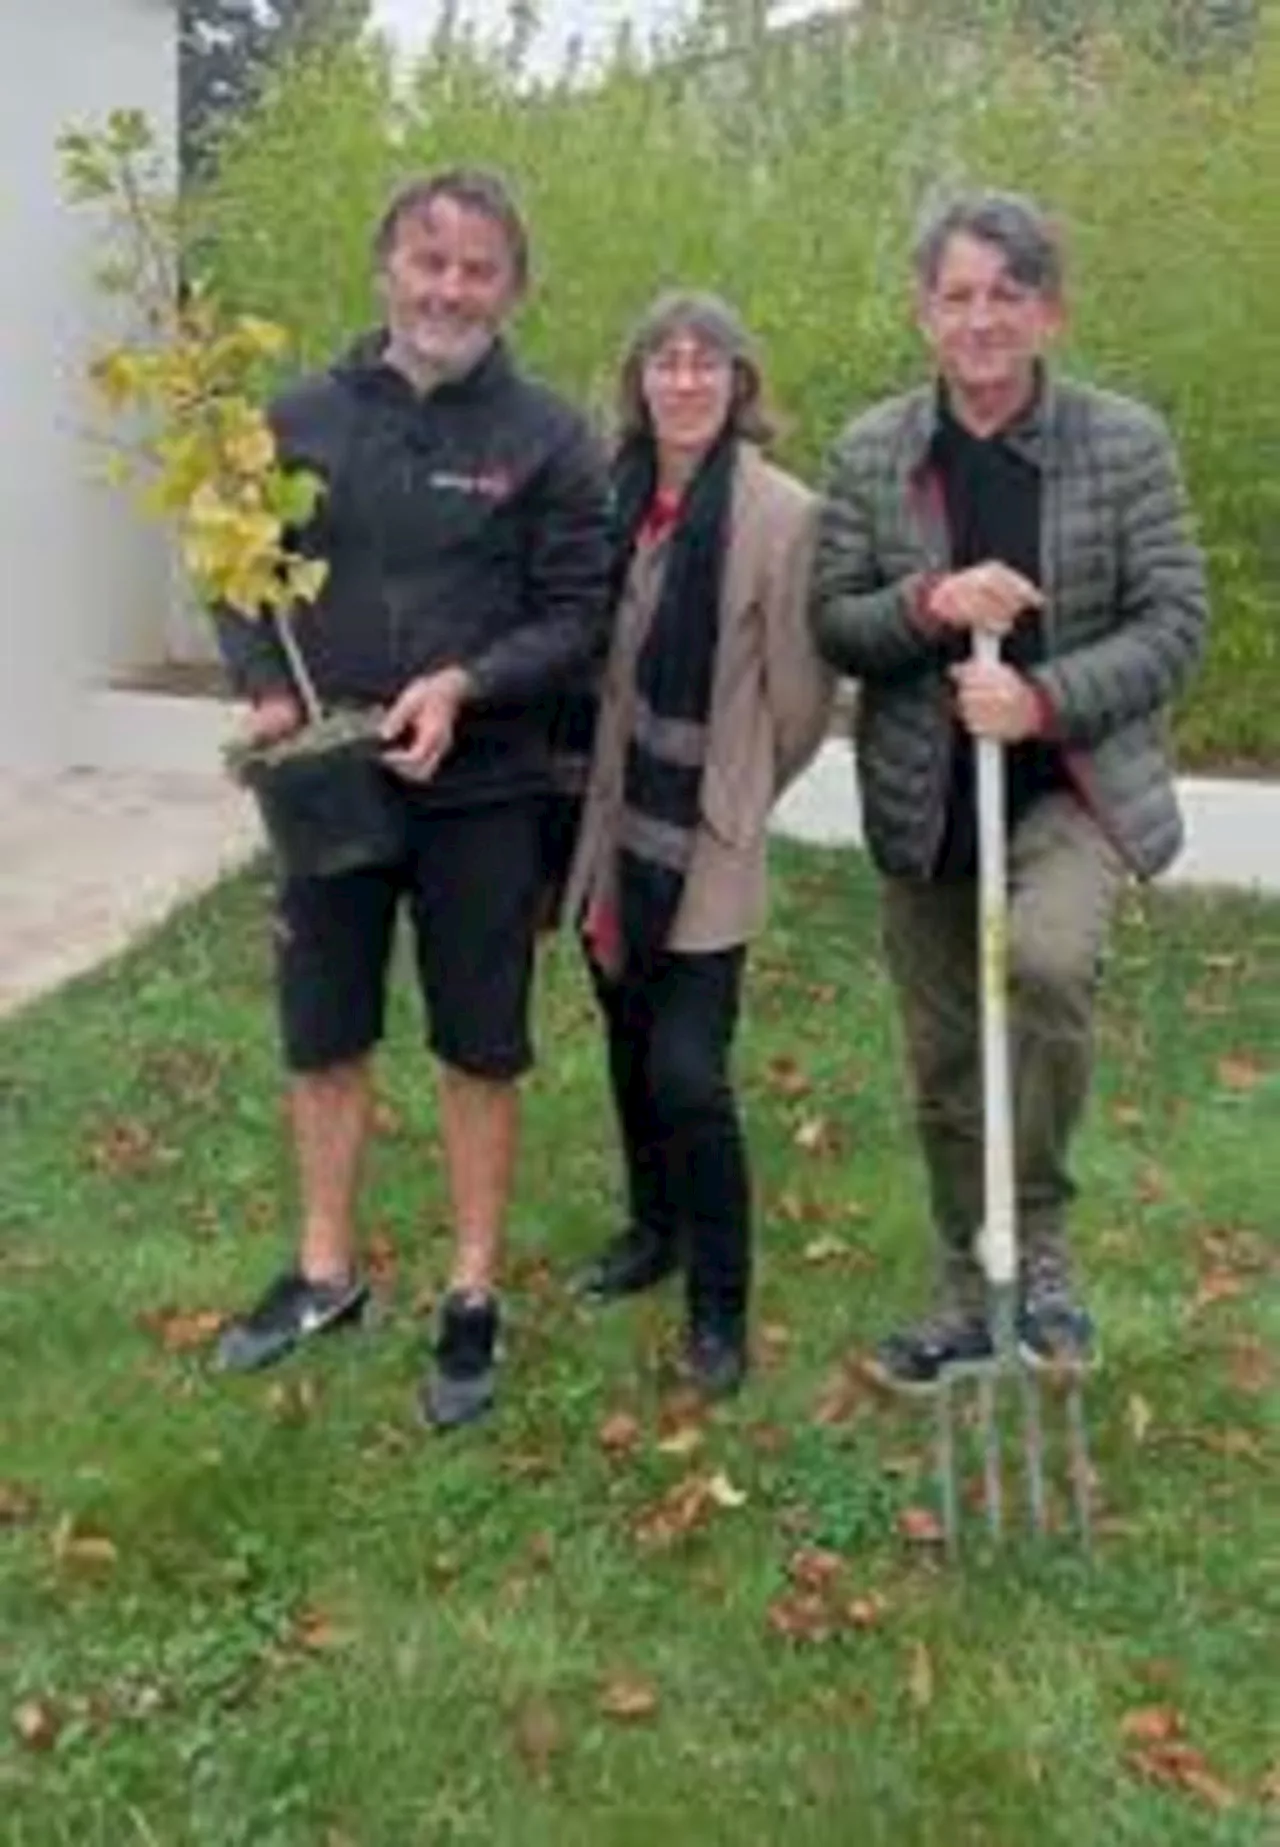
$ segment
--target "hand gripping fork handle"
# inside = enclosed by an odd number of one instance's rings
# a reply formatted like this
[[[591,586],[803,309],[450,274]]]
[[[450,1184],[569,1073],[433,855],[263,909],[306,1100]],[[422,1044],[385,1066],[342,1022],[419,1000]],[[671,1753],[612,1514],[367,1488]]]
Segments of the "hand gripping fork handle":
[[[975,1250],[986,1281],[995,1357],[977,1374],[977,1404],[982,1446],[985,1513],[991,1536],[1000,1538],[1005,1524],[997,1387],[1002,1375],[1017,1374],[1021,1399],[1028,1508],[1033,1531],[1043,1533],[1046,1523],[1043,1427],[1038,1377],[1021,1354],[1017,1326],[1018,1270],[1009,1017],[1006,767],[1003,746],[993,738],[976,739],[978,850],[978,943],[983,1085],[984,1215]],[[948,1552],[956,1552],[959,1526],[955,1431],[955,1380],[944,1373],[938,1396],[938,1465],[944,1529]],[[1068,1377],[1066,1410],[1073,1496],[1082,1541],[1089,1545],[1089,1467],[1079,1375]],[[973,655],[980,662],[999,662],[1001,645],[995,635],[974,631]]]

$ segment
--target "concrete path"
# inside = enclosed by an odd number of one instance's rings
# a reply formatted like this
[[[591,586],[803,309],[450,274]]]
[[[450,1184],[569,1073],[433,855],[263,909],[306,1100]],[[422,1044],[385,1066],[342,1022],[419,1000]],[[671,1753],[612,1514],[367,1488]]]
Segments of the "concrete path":
[[[126,772],[74,771],[55,776],[28,777],[0,772],[0,1015],[115,954],[186,898],[196,894],[255,852],[259,839],[257,818],[247,798],[220,776]]]
[[[1179,785],[1187,827],[1187,844],[1165,879],[1168,883],[1250,889],[1280,895],[1280,782],[1256,783],[1238,780],[1186,778]],[[795,839],[827,845],[860,844],[862,835],[851,749],[841,741],[829,739],[810,768],[778,806],[773,831]]]
[[[34,778],[0,772],[0,1015],[11,1010],[119,951],[173,908],[252,856],[262,842],[253,804],[216,772],[217,742],[229,724],[228,708],[198,714],[190,701],[176,714],[166,701],[148,706],[149,731],[137,706],[112,707],[115,743],[103,736],[101,757],[117,766]],[[1280,895],[1280,784],[1195,780],[1183,784],[1189,827],[1189,845],[1170,876],[1174,882],[1254,888]],[[774,831],[803,841],[851,845],[861,839],[849,746],[832,740],[778,809]]]

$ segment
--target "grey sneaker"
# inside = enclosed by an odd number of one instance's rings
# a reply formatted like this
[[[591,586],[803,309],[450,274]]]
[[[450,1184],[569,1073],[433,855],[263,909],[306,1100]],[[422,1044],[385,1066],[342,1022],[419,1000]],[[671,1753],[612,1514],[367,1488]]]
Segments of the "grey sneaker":
[[[217,1366],[224,1371],[249,1371],[269,1366],[280,1360],[306,1339],[360,1320],[369,1297],[368,1284],[354,1276],[342,1283],[311,1282],[295,1270],[278,1275],[255,1306],[244,1316],[232,1321],[219,1338],[215,1357]]]
[[[996,1350],[986,1318],[951,1304],[882,1340],[866,1364],[867,1374],[877,1383],[894,1392],[925,1394],[936,1390],[945,1378],[956,1378],[980,1370],[992,1361]]]
[[[473,1297],[450,1291],[442,1303],[433,1364],[420,1391],[420,1409],[425,1420],[438,1429],[451,1429],[486,1416],[494,1404],[496,1379],[496,1348],[499,1322],[498,1305],[493,1296]]]
[[[1033,1239],[1024,1256],[1021,1299],[1017,1324],[1020,1355],[1028,1366],[1041,1370],[1061,1372],[1086,1372],[1098,1364],[1096,1329],[1092,1317],[1076,1298],[1071,1281],[1069,1260],[1064,1240],[1058,1235]]]

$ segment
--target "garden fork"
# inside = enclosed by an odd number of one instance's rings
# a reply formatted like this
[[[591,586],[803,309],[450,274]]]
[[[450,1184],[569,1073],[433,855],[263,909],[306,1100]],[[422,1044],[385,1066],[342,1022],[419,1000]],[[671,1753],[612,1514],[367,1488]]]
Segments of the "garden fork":
[[[994,1357],[976,1371],[977,1406],[982,1445],[985,1512],[990,1535],[1001,1538],[1005,1524],[998,1395],[1000,1379],[1016,1374],[1021,1402],[1027,1491],[1032,1529],[1039,1535],[1046,1527],[1044,1446],[1039,1377],[1021,1353],[1017,1325],[1018,1268],[1009,1020],[1007,838],[1005,812],[1006,755],[1000,742],[982,737],[976,741],[978,846],[978,926],[983,1088],[984,1215],[975,1250],[986,1282]],[[1071,1492],[1080,1536],[1086,1551],[1090,1542],[1090,1471],[1080,1374],[1063,1374]],[[938,1395],[938,1465],[944,1533],[949,1554],[958,1547],[959,1507],[956,1473],[956,1380],[944,1374]],[[973,653],[977,661],[999,662],[1001,646],[996,636],[975,630]]]

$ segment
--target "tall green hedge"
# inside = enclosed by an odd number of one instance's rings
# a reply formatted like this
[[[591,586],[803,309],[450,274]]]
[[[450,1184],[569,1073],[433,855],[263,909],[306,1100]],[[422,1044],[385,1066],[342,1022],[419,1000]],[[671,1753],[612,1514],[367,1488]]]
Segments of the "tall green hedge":
[[[1280,764],[1280,0],[1263,0],[1253,47],[1198,64],[1165,53],[1149,34],[1076,36],[1065,50],[1026,29],[1025,8],[972,4],[963,24],[927,0],[881,0],[864,8],[862,30],[793,36],[757,59],[672,61],[654,73],[623,54],[596,84],[533,84],[506,60],[457,46],[433,53],[407,81],[375,45],[295,68],[224,146],[216,180],[195,205],[200,257],[228,297],[296,328],[306,357],[318,361],[372,316],[368,232],[391,183],[407,173],[458,160],[496,163],[513,179],[534,223],[538,275],[520,334],[530,362],[599,409],[607,404],[616,352],[629,320],[657,287],[677,280],[713,285],[737,300],[763,341],[789,460],[809,473],[848,414],[920,372],[905,260],[912,225],[928,195],[967,180],[1032,191],[1060,216],[1068,236],[1073,316],[1065,363],[1159,404],[1177,430],[1214,575],[1215,623],[1210,662],[1179,718],[1184,759],[1221,765]]]

